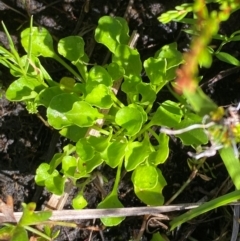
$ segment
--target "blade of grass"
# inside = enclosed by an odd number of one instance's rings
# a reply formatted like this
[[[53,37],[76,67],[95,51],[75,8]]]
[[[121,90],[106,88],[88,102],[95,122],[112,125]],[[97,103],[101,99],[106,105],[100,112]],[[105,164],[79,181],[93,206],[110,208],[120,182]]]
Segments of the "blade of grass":
[[[171,228],[170,230],[172,230],[176,228],[178,226],[200,215],[209,211],[228,204],[237,200],[240,199],[240,191],[238,190],[222,196],[210,201],[203,204],[198,207],[183,214],[174,219],[170,222]]]
[[[233,148],[231,146],[229,147],[223,148],[219,150],[219,153],[224,163],[229,175],[231,178],[237,190],[240,190],[240,165],[239,160],[235,155]]]

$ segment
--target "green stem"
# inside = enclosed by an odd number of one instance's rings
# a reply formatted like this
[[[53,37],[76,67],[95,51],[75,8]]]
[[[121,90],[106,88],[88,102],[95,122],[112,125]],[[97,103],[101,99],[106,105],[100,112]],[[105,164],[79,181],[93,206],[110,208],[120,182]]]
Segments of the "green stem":
[[[129,140],[132,141],[136,139],[145,132],[149,129],[150,129],[152,125],[151,121],[144,126],[143,127],[140,132],[139,132],[134,136]]]
[[[9,42],[9,46],[12,57],[13,55],[15,59],[17,64],[20,68],[24,76],[25,76],[25,71],[22,65],[18,52],[16,50],[12,39],[3,21],[2,20],[2,25],[5,33],[6,33],[7,38]]]
[[[116,103],[118,107],[122,108],[126,106],[121,102],[119,100],[112,92],[111,96],[112,100]]]
[[[30,31],[28,45],[27,58],[25,62],[25,73],[26,75],[29,67],[29,62],[31,58],[32,48],[32,32],[33,20],[33,16],[31,16],[30,21]]]
[[[183,191],[191,182],[196,176],[196,175],[198,172],[198,171],[200,168],[204,163],[206,159],[205,157],[203,160],[203,161],[200,162],[197,166],[192,172],[188,179],[187,180],[174,195],[163,205],[168,205],[174,201],[172,200],[175,200]]]
[[[90,128],[94,129],[107,136],[111,133],[110,132],[105,130],[100,127],[96,125],[95,125]]]
[[[151,105],[148,105],[145,111],[147,114],[152,110],[152,108],[153,104],[149,104]]]
[[[70,72],[77,78],[82,81],[82,79],[80,75],[70,66],[56,54],[55,55],[54,53],[53,58],[65,67]]]
[[[159,137],[154,130],[151,129],[153,128],[149,128],[149,132],[153,135],[158,142],[160,144],[161,144],[159,138]]]
[[[113,188],[112,193],[116,193],[117,195],[118,190],[118,186],[120,181],[121,175],[121,170],[123,162],[123,159],[118,166],[117,170],[116,177]]]
[[[39,236],[51,241],[52,239],[45,234],[39,231],[38,230],[33,228],[29,226],[24,226],[25,229],[29,231],[38,235]]]

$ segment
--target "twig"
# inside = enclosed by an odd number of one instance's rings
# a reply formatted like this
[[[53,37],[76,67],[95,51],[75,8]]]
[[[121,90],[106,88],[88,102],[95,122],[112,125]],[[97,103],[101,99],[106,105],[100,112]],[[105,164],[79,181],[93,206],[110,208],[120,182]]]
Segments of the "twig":
[[[204,83],[200,85],[200,87],[204,87],[205,85],[209,85],[208,86],[213,84],[222,79],[230,75],[239,71],[240,70],[238,66],[237,67],[233,67],[225,70],[220,71],[218,74],[211,79]]]
[[[161,133],[163,133],[171,135],[177,135],[182,134],[191,130],[198,129],[203,129],[208,128],[216,124],[217,123],[211,122],[210,122],[206,124],[195,124],[188,126],[188,127],[177,130],[173,130],[168,128],[162,127],[160,130]]]
[[[177,211],[184,211],[196,208],[204,203],[191,203],[171,205],[151,207],[139,207],[123,208],[101,209],[94,209],[72,210],[60,210],[52,211],[52,215],[50,220],[55,221],[62,221],[77,220],[92,219],[106,217],[118,217],[133,216],[152,215],[161,213],[165,213]],[[19,221],[22,215],[22,212],[13,212],[17,222]],[[230,205],[240,205],[240,201],[227,204]],[[0,213],[0,219],[5,217],[4,214]],[[40,212],[35,212],[38,213]]]

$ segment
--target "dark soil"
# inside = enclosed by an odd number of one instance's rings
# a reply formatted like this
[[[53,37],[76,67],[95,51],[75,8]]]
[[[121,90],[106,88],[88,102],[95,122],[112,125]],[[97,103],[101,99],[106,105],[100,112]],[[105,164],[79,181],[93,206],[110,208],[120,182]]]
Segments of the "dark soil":
[[[9,103],[4,97],[4,90],[0,102],[0,198],[4,200],[8,194],[14,198],[14,211],[21,211],[21,203],[37,202],[38,210],[49,198],[50,194],[42,190],[40,196],[36,195],[37,187],[34,182],[34,177],[36,169],[41,162],[49,161],[54,153],[61,152],[63,145],[68,141],[58,136],[56,132],[45,126],[37,116],[29,114],[22,103]],[[72,0],[48,1],[40,0],[24,1],[31,4],[24,4],[19,0],[1,0],[0,5],[1,20],[3,20],[14,40],[19,52],[24,53],[18,41],[20,32],[29,25],[29,16],[34,15],[34,24],[47,28],[56,39],[75,34],[86,32],[83,37],[86,43],[86,50],[91,54],[91,63],[102,63],[107,52],[103,46],[93,44],[94,29],[99,18],[104,15],[124,16],[129,0]],[[131,9],[126,15],[131,31],[137,30],[140,36],[137,46],[143,60],[151,56],[163,45],[177,41],[180,50],[185,51],[188,47],[190,37],[182,32],[183,25],[174,23],[164,25],[158,22],[157,17],[164,12],[183,2],[179,0],[170,1],[154,0],[135,0]],[[149,230],[155,232],[159,230],[163,233],[172,241],[188,240],[190,236],[198,240],[216,240],[226,232],[225,240],[230,240],[232,216],[228,217],[226,213],[232,213],[231,208],[220,208],[182,226],[178,232],[172,233],[166,231],[159,226],[155,227],[149,227]],[[208,81],[222,71],[233,67],[215,60],[211,69],[203,70],[203,90],[219,105],[227,106],[238,103],[240,99],[240,83],[238,70],[212,84]],[[220,187],[228,175],[219,157],[215,156],[207,160],[209,167],[201,168],[200,173],[173,203],[187,203],[196,202],[216,188],[221,192]],[[191,174],[187,161],[187,149],[182,147],[179,141],[173,138],[171,142],[171,152],[168,160],[161,168],[168,184],[164,189],[164,194],[166,202],[178,190]],[[105,229],[101,232],[94,232],[90,240],[134,240],[138,234],[143,221],[143,217],[132,217],[126,219],[122,224],[116,227]],[[143,205],[135,196],[131,185],[130,174],[126,174],[122,180],[119,190],[119,198],[126,207]],[[57,240],[67,240],[71,241],[84,240],[89,240],[90,231],[66,228],[62,228],[61,233]],[[94,183],[87,187],[85,195],[89,203],[88,208],[95,208],[101,198],[101,194]],[[232,15],[230,20],[222,25],[221,32],[228,35],[240,28],[240,16],[238,11]],[[56,81],[66,74],[64,69],[56,63],[48,59],[43,59],[43,64]],[[14,80],[7,69],[0,65],[0,81],[5,89]],[[224,51],[230,53],[239,58],[240,42],[234,42],[225,46]],[[102,173],[108,178],[109,182],[105,192],[109,191],[115,177],[115,171],[103,166]],[[164,89],[159,97],[158,102],[174,98]],[[7,47],[7,41],[3,31],[0,26],[0,44]],[[91,220],[85,222],[85,226],[102,225],[98,219],[95,223]],[[71,198],[77,192],[74,188],[65,208],[71,208]],[[145,230],[141,240],[151,240],[151,235]],[[173,213],[169,217],[179,214]],[[41,110],[43,115],[45,110]]]

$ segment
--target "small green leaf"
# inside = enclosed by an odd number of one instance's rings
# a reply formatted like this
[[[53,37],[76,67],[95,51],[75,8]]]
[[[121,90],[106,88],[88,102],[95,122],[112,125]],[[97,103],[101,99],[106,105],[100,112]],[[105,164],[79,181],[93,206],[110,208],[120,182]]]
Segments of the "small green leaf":
[[[124,76],[124,81],[121,86],[121,90],[125,93],[126,93],[129,100],[133,103],[140,100],[138,98],[138,93],[139,91],[137,89],[137,85],[141,83],[142,81],[140,77],[138,76],[131,75],[129,76]]]
[[[62,160],[62,169],[64,174],[68,177],[74,177],[74,175],[76,172],[77,165],[77,161],[75,157],[71,156],[64,156]]]
[[[168,145],[169,141],[169,137],[165,134],[164,133],[160,133],[158,141],[159,141],[159,145],[156,151],[151,153],[148,158],[148,163],[152,165],[156,166],[165,162],[169,155],[169,149]]]
[[[134,185],[134,191],[138,198],[143,202],[148,205],[156,206],[163,205],[164,201],[164,197],[162,193],[162,190],[167,183],[161,172],[157,167],[156,170],[158,174],[158,179],[157,183],[155,187],[151,189],[145,189],[139,188],[139,187]]]
[[[23,226],[36,225],[48,220],[52,215],[51,211],[42,211],[35,213],[34,212],[36,208],[36,203],[30,202],[32,203],[26,204],[24,203],[22,204],[23,208],[23,214],[19,222],[19,225]]]
[[[52,98],[56,96],[64,93],[63,90],[61,90],[59,86],[53,86],[55,87],[50,87],[45,89],[41,91],[37,97],[36,96],[35,103],[39,104],[37,105],[42,105],[46,107],[46,108],[49,107],[50,101],[51,103]]]
[[[175,42],[168,45],[163,46],[162,48],[155,53],[154,58],[161,59],[166,59],[167,63],[166,70],[170,69],[176,66],[177,66],[183,62],[182,52],[181,54],[181,52],[177,50],[177,43]]]
[[[138,92],[141,96],[141,100],[140,103],[144,105],[148,105],[154,103],[154,102],[156,99],[156,94],[154,90],[153,90],[151,85],[150,84],[141,82],[142,83],[139,83],[136,87],[136,88]]]
[[[144,162],[151,152],[151,149],[149,143],[145,138],[142,142],[130,142],[126,148],[125,159],[125,167],[127,171],[131,171],[133,170],[139,165]]]
[[[106,209],[113,208],[120,208],[124,207],[120,201],[119,200],[116,194],[112,192],[112,193],[109,194],[103,201],[99,203],[97,208],[104,208],[102,209],[108,208]],[[120,224],[125,218],[126,217],[107,217],[105,218],[101,218],[101,220],[105,226],[109,227],[114,226],[116,226]]]
[[[70,94],[73,90],[74,86],[76,82],[73,78],[69,77],[63,77],[62,79],[61,77],[60,83],[60,87],[63,91],[68,92],[70,92]]]
[[[228,172],[228,173],[232,180],[234,185],[235,185],[236,189],[240,190],[240,175],[238,175],[240,168],[239,158],[235,156],[235,154],[233,148],[233,147],[229,146],[231,147],[226,147],[219,150],[219,153],[221,157]]]
[[[66,127],[62,129],[59,133],[63,136],[71,140],[72,141],[77,142],[77,141],[85,136],[88,130],[88,128],[86,127],[80,127],[75,125],[71,125],[71,126]]]
[[[125,75],[130,76],[128,75],[133,75],[140,76],[142,69],[142,63],[140,57],[140,56],[137,50],[133,49],[127,45],[121,45],[121,44],[117,46],[115,52],[111,61],[116,63],[125,70]]]
[[[154,114],[151,121],[151,124],[154,125],[173,127],[177,125],[181,120],[183,114],[181,108],[180,110],[179,104],[169,100],[164,102],[158,107],[158,108],[156,112]]]
[[[112,98],[111,97],[111,89],[108,87],[102,84],[100,84],[98,85],[92,89],[90,93],[88,93],[85,99],[86,102],[90,103],[90,104],[103,109],[108,109],[112,106],[113,102]]]
[[[86,207],[88,203],[84,197],[82,193],[79,193],[72,201],[72,205],[74,209],[82,209]]]
[[[13,82],[9,87],[6,92],[6,96],[8,100],[13,101],[21,101],[35,98],[42,89],[45,88],[36,78],[25,76],[23,76]]]
[[[113,142],[108,146],[106,156],[105,162],[112,168],[116,168],[122,160],[125,154],[125,150],[127,146],[127,143],[125,143],[116,141],[114,142]]]
[[[184,90],[184,95],[188,101],[191,105],[194,111],[202,117],[203,117],[210,114],[212,112],[216,111],[218,107],[202,90],[199,86],[194,92],[190,91]]]
[[[84,40],[79,36],[69,36],[60,40],[58,44],[58,52],[67,59],[71,61],[76,61],[81,58],[84,54]]]
[[[24,227],[16,226],[13,231],[11,235],[11,239],[9,240],[14,241],[29,241],[27,232]]]
[[[81,178],[89,177],[89,173],[88,175],[86,167],[86,162],[84,161],[80,158],[78,160],[78,171],[81,175],[78,177]]]
[[[63,148],[64,152],[62,153],[57,153],[55,154],[50,162],[50,166],[49,173],[50,174],[62,163],[62,159],[66,156],[68,156],[75,152],[76,148],[76,147],[70,144],[67,145]]]
[[[138,109],[131,106],[130,107],[128,106],[129,107],[124,107],[119,110],[116,115],[115,118],[116,123],[121,126],[127,130],[127,135],[132,136],[137,134],[140,130],[142,126],[143,122],[143,118],[142,114]]]
[[[94,156],[95,151],[93,147],[88,141],[86,138],[82,138],[84,139],[80,139],[76,144],[76,151],[79,156],[83,161],[87,161],[91,160]]]
[[[0,240],[11,240],[11,238],[15,228],[17,228],[13,225],[9,225],[11,226],[2,227],[0,230]]]
[[[152,189],[157,185],[158,179],[158,174],[156,169],[154,166],[140,165],[134,171],[131,178],[134,185],[135,186],[142,190],[148,189]]]
[[[93,125],[98,118],[102,118],[103,116],[103,115],[99,113],[97,109],[93,108],[91,105],[84,101],[78,101],[73,104],[73,106],[72,110],[66,113],[66,117],[70,120],[70,122],[79,126],[80,127],[88,127]]]
[[[240,61],[233,56],[228,53],[223,52],[219,52],[215,54],[218,59],[229,64],[231,64],[235,66],[240,66]]]
[[[45,181],[45,186],[47,189],[49,191],[57,195],[62,195],[64,191],[64,189],[66,178],[61,176],[56,169],[52,174],[51,177],[46,180]]]
[[[38,168],[36,172],[35,181],[38,185],[42,186],[46,186],[47,189],[57,195],[61,195],[63,193],[64,189],[65,178],[61,177],[58,172],[59,171],[55,170],[51,173],[49,172],[50,168],[50,165],[46,163],[42,163]]]
[[[104,150],[108,147],[109,143],[109,137],[101,136],[98,137],[94,136],[90,136],[86,139],[88,139],[88,143],[98,152],[100,153],[104,152]]]
[[[124,73],[124,69],[116,63],[110,63],[107,67],[108,72],[113,80],[116,81],[114,80],[119,80],[119,79],[123,78]]]
[[[53,126],[54,128],[59,129],[72,125],[76,125],[80,127],[85,127],[92,126],[97,119],[102,117],[103,115],[101,114],[94,108],[89,104],[88,103],[83,101],[79,101],[79,99],[77,95],[71,94],[66,94],[63,94],[55,96],[51,101],[48,109],[47,110],[47,115],[49,122],[49,124]]]
[[[47,171],[49,171],[50,167],[48,163],[42,163],[37,169],[35,178],[35,182],[40,186],[44,186],[45,182],[45,181],[51,174]]]
[[[56,129],[60,129],[64,127],[70,126],[72,124],[70,120],[66,117],[66,113],[71,111],[73,108],[73,104],[79,100],[78,96],[70,94],[65,93],[63,94],[58,95],[54,97],[53,97],[47,109],[47,115],[49,124],[53,126]],[[80,113],[77,114],[80,115]]]
[[[212,63],[212,55],[208,49],[206,48],[207,49],[202,49],[199,55],[198,60],[199,63],[201,67],[202,67],[202,66],[207,68],[211,67]]]
[[[104,161],[99,153],[95,153],[94,157],[92,159],[85,162],[86,168],[86,172],[89,173],[90,173],[96,168],[104,162],[102,161]]]
[[[86,90],[88,94],[92,89],[94,87],[100,85],[98,84],[102,84],[106,86],[112,86],[112,79],[110,75],[106,70],[106,69],[100,66],[93,66],[90,71],[88,76]]]
[[[128,40],[126,36],[128,30],[125,23],[123,25],[123,20],[118,19],[120,18],[115,18],[108,16],[104,16],[99,19],[97,29],[96,27],[95,34],[95,38],[98,43],[101,43],[108,47],[109,50],[113,53],[114,53],[116,48],[120,43],[125,44],[127,44]]]
[[[152,85],[157,85],[160,89],[169,82],[165,79],[167,63],[166,59],[162,59],[160,58],[158,59],[151,57],[150,58],[144,61],[144,68],[149,79]]]
[[[30,28],[28,28],[22,31],[21,34],[21,42],[26,52],[28,52],[29,40],[29,36],[31,33],[32,37],[32,43],[31,41],[32,49],[32,54],[37,56],[41,55],[44,57],[54,57],[55,54],[53,46],[53,41],[51,36],[49,32],[44,28],[32,27],[32,33],[30,32]]]

